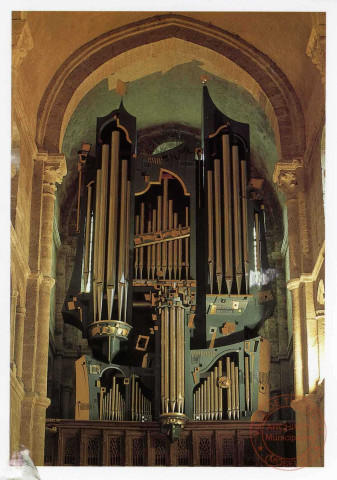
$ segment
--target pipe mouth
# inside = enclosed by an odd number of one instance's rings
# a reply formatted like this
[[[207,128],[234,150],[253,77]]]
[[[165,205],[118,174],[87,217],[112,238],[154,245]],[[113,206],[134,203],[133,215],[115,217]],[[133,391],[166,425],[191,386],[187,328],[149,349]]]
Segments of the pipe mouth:
[[[90,325],[88,329],[88,333],[89,339],[96,339],[100,337],[113,337],[117,338],[121,340],[127,340],[129,333],[132,328],[132,326],[125,322],[116,320],[99,320],[101,321],[94,322]]]

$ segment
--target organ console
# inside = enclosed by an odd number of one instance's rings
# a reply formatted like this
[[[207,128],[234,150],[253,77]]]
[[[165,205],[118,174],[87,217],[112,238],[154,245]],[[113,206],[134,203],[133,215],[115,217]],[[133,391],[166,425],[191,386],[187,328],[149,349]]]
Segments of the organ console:
[[[252,193],[247,181],[250,175],[249,126],[227,117],[213,104],[207,86],[203,86],[203,103],[202,151],[191,141],[164,152],[147,157],[136,156],[136,120],[123,106],[97,121],[96,155],[87,155],[80,172],[86,188],[81,190],[78,242],[74,271],[63,309],[64,321],[80,329],[92,348],[92,356],[84,355],[76,361],[76,420],[157,421],[173,441],[178,438],[186,422],[251,420],[268,412],[270,352],[269,341],[259,335],[259,330],[265,320],[272,315],[275,304],[270,284],[259,280],[264,269],[268,267],[261,201]]]

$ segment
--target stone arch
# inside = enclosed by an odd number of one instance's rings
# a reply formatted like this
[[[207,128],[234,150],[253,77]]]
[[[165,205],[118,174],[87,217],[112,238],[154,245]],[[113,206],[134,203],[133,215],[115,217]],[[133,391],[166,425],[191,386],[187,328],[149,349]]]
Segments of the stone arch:
[[[303,154],[305,149],[305,137],[304,118],[300,103],[292,86],[287,78],[277,65],[266,55],[236,35],[209,24],[183,16],[172,14],[165,14],[146,19],[108,32],[81,47],[64,62],[53,77],[41,101],[38,112],[36,142],[39,148],[45,148],[51,152],[58,152],[59,148],[63,119],[68,105],[76,90],[87,77],[110,59],[128,50],[147,44],[174,37],[205,47],[229,59],[245,71],[257,82],[266,98],[270,103],[276,116],[280,141],[280,154],[284,160],[290,160]]]

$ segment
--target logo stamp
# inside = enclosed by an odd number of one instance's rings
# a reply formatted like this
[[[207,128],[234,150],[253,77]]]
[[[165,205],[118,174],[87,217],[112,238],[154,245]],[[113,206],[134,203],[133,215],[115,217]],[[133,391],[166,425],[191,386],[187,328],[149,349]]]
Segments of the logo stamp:
[[[250,428],[250,436],[253,448],[261,464],[273,467],[279,469],[289,469],[291,470],[303,468],[299,465],[305,463],[305,459],[310,457],[311,461],[315,456],[318,460],[322,454],[322,447],[321,442],[323,437],[324,421],[318,407],[314,402],[307,399],[298,399],[293,395],[283,395],[275,396],[270,399],[269,411],[262,421],[256,422],[252,422]],[[308,423],[310,423],[310,428],[308,432]],[[298,414],[296,419],[295,410]]]

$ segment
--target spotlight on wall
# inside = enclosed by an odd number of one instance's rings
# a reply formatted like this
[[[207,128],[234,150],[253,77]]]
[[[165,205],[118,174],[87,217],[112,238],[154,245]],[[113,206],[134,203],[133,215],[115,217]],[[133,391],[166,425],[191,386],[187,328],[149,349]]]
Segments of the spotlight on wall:
[[[80,162],[85,163],[87,157],[91,149],[92,144],[82,142],[81,150],[80,150],[77,152],[79,156]]]

